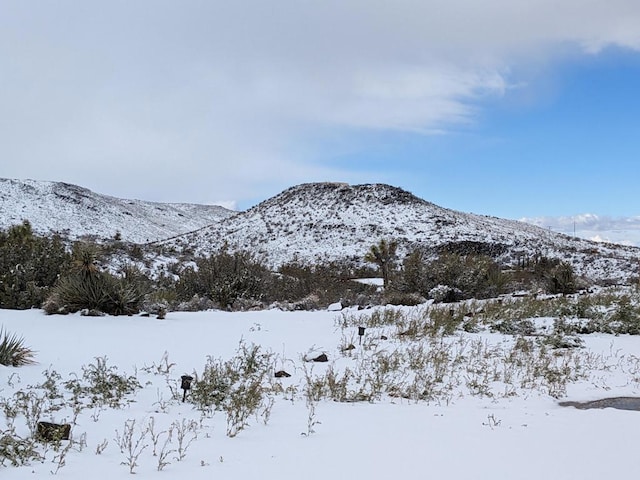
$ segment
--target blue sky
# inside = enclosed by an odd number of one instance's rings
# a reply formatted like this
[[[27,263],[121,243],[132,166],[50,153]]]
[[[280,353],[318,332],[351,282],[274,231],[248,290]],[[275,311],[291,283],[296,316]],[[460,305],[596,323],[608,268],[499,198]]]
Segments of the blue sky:
[[[373,179],[377,176],[384,181],[406,188],[421,197],[449,208],[508,218],[539,216],[568,216],[588,212],[601,215],[636,216],[640,214],[639,182],[640,178],[640,53],[628,49],[610,48],[596,54],[576,56],[552,67],[536,78],[522,79],[523,84],[505,92],[504,96],[482,99],[475,103],[476,114],[470,124],[451,126],[442,134],[428,135],[406,132],[367,132],[352,142],[357,145],[332,159],[336,166],[360,165],[363,176]],[[521,81],[515,76],[510,80],[516,85]]]
[[[0,177],[64,181],[114,196],[168,202],[219,203],[244,210],[294,184],[319,181],[382,182],[400,186],[427,200],[452,209],[560,226],[578,215],[611,226],[617,218],[640,222],[640,203],[637,198],[640,142],[640,3],[635,0],[563,0],[454,0],[394,1],[328,0],[320,2],[241,0],[236,2],[150,1],[75,2],[62,0],[54,4],[0,0]]]

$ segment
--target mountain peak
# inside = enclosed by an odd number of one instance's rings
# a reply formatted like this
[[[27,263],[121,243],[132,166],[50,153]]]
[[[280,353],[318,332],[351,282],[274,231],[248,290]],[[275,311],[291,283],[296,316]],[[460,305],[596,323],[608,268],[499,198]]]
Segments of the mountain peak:
[[[288,188],[279,194],[253,207],[260,211],[278,205],[283,206],[291,203],[300,206],[304,206],[311,202],[315,204],[332,204],[339,208],[347,208],[359,202],[363,202],[373,205],[377,203],[386,204],[391,204],[395,203],[399,205],[420,204],[426,205],[430,203],[417,197],[411,193],[398,187],[380,183],[352,185],[347,183],[331,182],[319,182],[315,183],[305,183]]]

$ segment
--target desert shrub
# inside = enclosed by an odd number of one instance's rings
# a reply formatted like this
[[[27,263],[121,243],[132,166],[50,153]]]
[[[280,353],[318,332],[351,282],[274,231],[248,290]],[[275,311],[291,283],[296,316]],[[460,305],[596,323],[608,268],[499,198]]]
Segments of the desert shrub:
[[[317,308],[339,301],[345,305],[360,305],[368,303],[379,303],[378,287],[353,281],[358,278],[369,278],[375,276],[375,271],[368,268],[355,268],[347,263],[337,262],[330,262],[311,266],[295,262],[291,262],[280,267],[279,272],[283,279],[288,279],[288,294],[286,299],[282,298],[277,300],[286,300],[297,305],[302,309]]]
[[[576,277],[572,264],[564,262],[557,258],[552,258],[537,254],[531,257],[523,256],[517,261],[517,266],[511,273],[511,281],[515,289],[533,288],[540,289],[553,294],[570,294],[588,286],[588,282],[584,279]]]
[[[16,466],[28,465],[33,461],[37,461],[42,460],[42,456],[38,451],[36,442],[30,438],[21,438],[13,431],[0,431],[0,466]]]
[[[459,301],[463,296],[462,292],[460,289],[446,285],[437,285],[429,291],[429,297],[437,303],[451,303]]]
[[[113,315],[130,315],[138,312],[145,293],[144,286],[140,274],[131,269],[126,269],[118,276],[101,269],[97,262],[98,253],[96,245],[81,243],[74,246],[72,265],[70,272],[59,279],[43,307],[48,314],[63,313],[72,313],[83,310],[97,311]]]
[[[500,320],[490,325],[490,330],[493,332],[498,332],[506,335],[523,336],[535,335],[535,323],[530,319],[503,319],[505,320]]]
[[[545,272],[544,277],[546,281],[546,289],[548,293],[555,294],[566,294],[575,293],[577,290],[576,283],[576,279],[572,265],[566,262],[559,262],[558,264],[550,268]]]
[[[87,408],[97,406],[109,406],[113,408],[123,407],[127,403],[126,397],[142,387],[135,376],[120,374],[116,366],[109,366],[106,357],[96,357],[95,362],[82,367],[82,374],[63,383],[65,388],[72,393],[75,403]]]
[[[424,253],[420,250],[415,250],[404,258],[401,272],[396,283],[396,288],[404,292],[415,293],[422,295],[426,295],[432,287],[428,272],[428,262]]]
[[[441,255],[438,259],[430,263],[428,270],[433,281],[460,290],[465,298],[488,298],[496,296],[503,291],[506,282],[504,278],[499,265],[489,257],[482,255],[461,255],[453,253],[447,253]]]
[[[273,354],[269,352],[261,352],[260,347],[253,344],[249,346],[241,342],[236,355],[232,358],[226,361],[209,357],[202,373],[197,375],[189,399],[200,410],[209,414],[216,410],[221,410],[225,412],[227,420],[227,435],[233,437],[248,425],[248,420],[261,409],[266,421],[271,405],[267,398],[270,387],[270,381],[273,376]]]
[[[640,307],[634,306],[629,297],[623,296],[615,307],[605,323],[605,331],[617,334],[621,334],[640,335]]]
[[[508,279],[503,273],[500,267],[494,260],[487,256],[473,254],[463,255],[456,253],[443,253],[435,260],[427,261],[425,255],[417,250],[412,253],[405,258],[402,269],[395,284],[398,290],[408,293],[417,293],[425,297],[437,298],[438,301],[455,301],[461,298],[489,298],[494,297],[506,290]],[[443,292],[442,285],[448,288],[447,292]]]
[[[2,365],[15,367],[33,364],[34,363],[34,351],[24,345],[24,339],[6,331],[0,328],[0,364]]]
[[[61,239],[57,235],[49,238],[34,234],[29,222],[25,221],[20,225],[13,226],[5,232],[0,232],[0,308],[23,309],[39,307],[47,296],[50,288],[56,281],[60,274],[66,270],[69,264],[70,257]]]
[[[393,305],[415,306],[426,302],[426,299],[420,295],[416,293],[407,293],[396,290],[391,290],[385,292],[383,296],[383,303]]]
[[[240,298],[249,299],[260,299],[262,295],[262,285],[265,277],[269,275],[269,271],[249,254],[242,252],[231,253],[224,248],[217,253],[208,257],[201,257],[195,260],[195,266],[190,266],[181,271],[179,281],[176,286],[177,296],[180,301],[190,301],[196,294],[200,297],[206,297],[217,303],[220,308],[232,309],[235,301]]]

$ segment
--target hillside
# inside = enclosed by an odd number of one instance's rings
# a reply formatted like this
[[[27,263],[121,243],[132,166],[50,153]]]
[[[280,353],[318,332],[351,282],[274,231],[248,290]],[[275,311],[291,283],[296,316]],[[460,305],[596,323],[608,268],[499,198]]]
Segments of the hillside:
[[[113,238],[118,231],[123,240],[139,243],[159,240],[194,230],[228,217],[236,213],[219,206],[186,204],[170,204],[122,199],[95,193],[85,188],[65,183],[24,180],[0,179],[0,228],[4,229],[28,219],[35,231],[43,234],[58,233],[73,240],[87,235],[98,239]]]
[[[36,232],[47,234],[54,232],[75,239],[87,236],[99,239],[113,238],[119,231],[122,240],[161,247],[160,263],[172,262],[175,254],[188,253],[207,254],[226,246],[230,249],[248,251],[273,268],[292,261],[310,264],[344,260],[354,265],[362,265],[364,254],[372,244],[382,239],[395,239],[399,245],[399,258],[418,248],[432,256],[444,251],[486,253],[499,260],[504,265],[514,265],[521,259],[543,255],[571,262],[579,274],[597,282],[624,281],[638,275],[640,248],[593,242],[557,233],[521,222],[459,212],[440,207],[399,188],[382,184],[350,185],[338,183],[313,183],[294,186],[246,211],[238,213],[216,206],[184,204],[168,204],[122,199],[98,194],[81,187],[64,183],[0,179],[0,228],[5,228],[28,219]]]
[[[519,258],[543,255],[570,261],[580,274],[599,281],[626,279],[636,274],[640,248],[593,242],[555,233],[521,222],[458,212],[437,206],[398,188],[383,184],[353,185],[333,183],[313,183],[292,187],[246,211],[197,231],[160,243],[183,252],[189,250],[204,254],[219,249],[225,244],[232,250],[243,250],[251,252],[273,267],[295,260],[306,263],[346,260],[358,264],[370,245],[386,237],[398,240],[400,257],[418,247],[431,254],[444,250],[464,252],[474,251],[490,254],[506,264],[515,264]]]

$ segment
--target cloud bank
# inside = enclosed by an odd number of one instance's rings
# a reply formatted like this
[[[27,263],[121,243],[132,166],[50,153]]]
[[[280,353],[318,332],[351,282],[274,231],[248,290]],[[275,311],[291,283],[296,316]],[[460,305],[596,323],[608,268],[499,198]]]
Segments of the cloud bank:
[[[293,183],[329,179],[360,182],[355,166],[325,161],[333,153],[320,146],[361,131],[395,131],[435,135],[476,121],[481,103],[527,83],[528,78],[570,55],[592,55],[610,46],[640,50],[640,3],[633,0],[496,0],[479,2],[429,0],[300,2],[296,0],[219,2],[185,1],[40,2],[37,9],[22,0],[4,0],[0,20],[0,152],[3,159],[2,176],[70,181],[107,194],[152,200],[206,202],[212,199],[242,202],[272,194]]]
[[[572,235],[595,241],[616,243],[640,247],[640,216],[630,217],[614,217],[591,214],[583,214],[574,216],[552,217],[521,218],[520,221],[551,229],[556,232]]]

